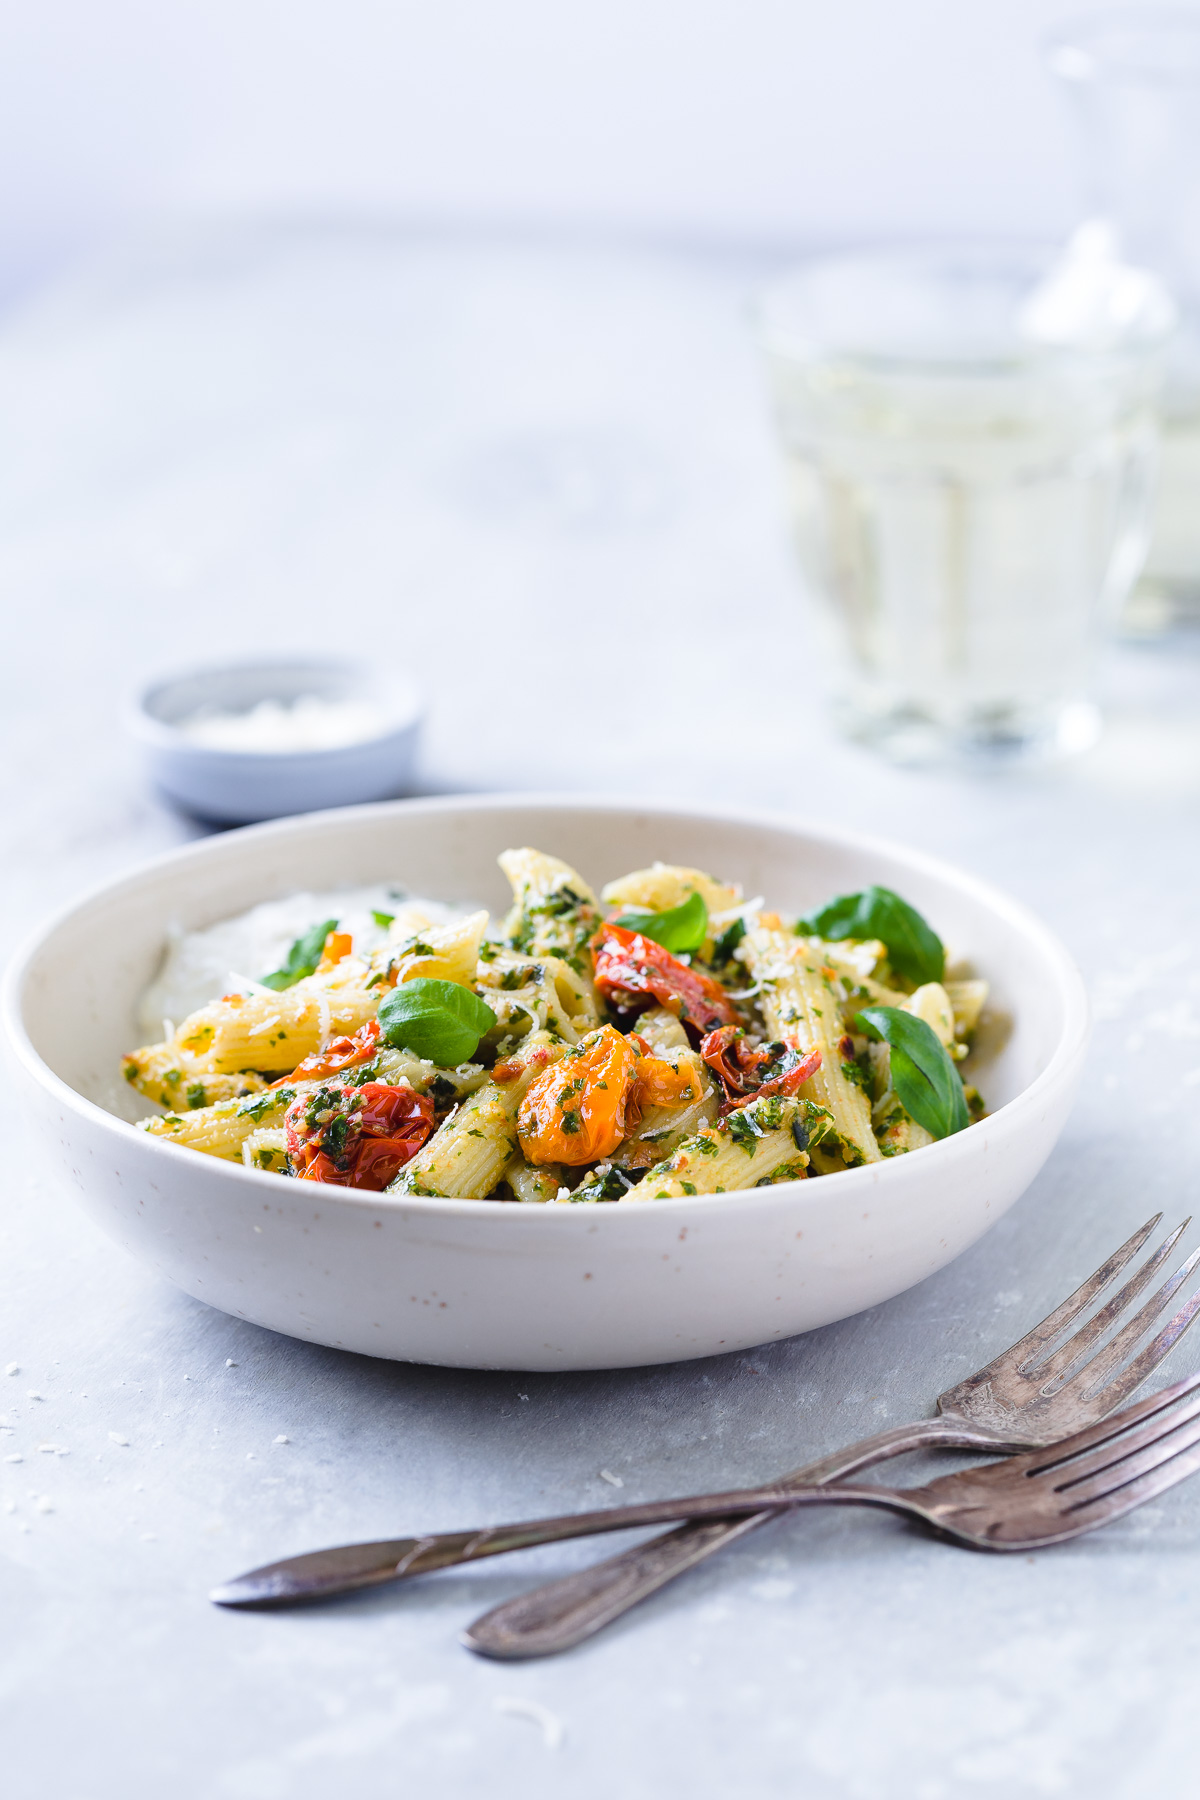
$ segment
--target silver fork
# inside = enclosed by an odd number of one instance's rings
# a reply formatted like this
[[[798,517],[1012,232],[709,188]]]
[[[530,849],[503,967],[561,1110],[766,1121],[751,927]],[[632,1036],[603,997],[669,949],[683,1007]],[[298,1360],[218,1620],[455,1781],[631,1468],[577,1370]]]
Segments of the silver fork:
[[[1012,1451],[1049,1444],[1110,1415],[1158,1368],[1200,1309],[1198,1290],[1139,1354],[1133,1354],[1200,1259],[1197,1249],[1129,1319],[1124,1316],[1159,1271],[1190,1222],[1186,1219],[1084,1325],[1055,1349],[1055,1341],[1107,1290],[1161,1224],[1161,1213],[1150,1220],[1037,1326],[993,1361],[937,1397],[937,1417],[887,1430],[792,1472],[780,1485],[790,1487],[833,1482],[908,1451],[936,1446]],[[464,1641],[482,1653],[511,1660],[552,1654],[580,1643],[683,1573],[774,1516],[766,1511],[752,1516],[696,1520],[612,1558],[528,1592],[483,1614],[469,1629]]]
[[[941,1417],[883,1432],[785,1477],[772,1491],[833,1481],[889,1457],[932,1444],[1009,1451],[1052,1442],[1107,1415],[1151,1375],[1200,1307],[1200,1290],[1128,1367],[1120,1368],[1200,1258],[1198,1249],[1156,1292],[1101,1351],[1082,1361],[1155,1276],[1190,1221],[1180,1224],[1095,1317],[1047,1359],[1039,1356],[1105,1290],[1148,1240],[1162,1218],[1157,1214],[1052,1314],[1011,1349],[940,1397]],[[509,1657],[540,1655],[571,1646],[671,1578],[774,1514],[765,1510],[747,1517],[713,1518],[684,1527],[630,1553],[494,1609],[471,1628],[471,1647]],[[335,1547],[262,1566],[214,1589],[209,1598],[225,1606],[283,1606],[352,1591],[475,1559],[485,1537],[492,1553],[581,1534],[556,1521],[548,1537],[536,1525],[513,1527],[501,1546],[499,1532],[447,1534]],[[681,1516],[659,1510],[658,1523]]]
[[[560,1538],[580,1531],[614,1530],[652,1522],[670,1509],[696,1517],[707,1511],[752,1509],[766,1505],[776,1512],[812,1505],[865,1505],[912,1515],[973,1548],[1020,1552],[1066,1541],[1115,1520],[1200,1470],[1200,1374],[1196,1374],[1048,1447],[941,1477],[923,1485],[900,1489],[852,1483],[784,1484],[660,1502],[638,1503],[597,1513],[493,1529],[502,1539],[539,1529]],[[484,1531],[473,1540],[472,1557],[493,1554],[492,1532]],[[481,1648],[473,1626],[463,1637],[472,1648]]]
[[[396,1572],[410,1576],[532,1545],[688,1517],[789,1510],[808,1505],[864,1505],[907,1513],[976,1548],[1016,1551],[1061,1542],[1101,1526],[1161,1493],[1200,1468],[1200,1377],[1198,1373],[1102,1422],[1049,1446],[993,1465],[967,1469],[912,1488],[898,1489],[848,1483],[782,1484],[640,1503],[591,1512],[402,1540],[409,1549]],[[497,1649],[471,1628],[464,1641],[493,1655]]]

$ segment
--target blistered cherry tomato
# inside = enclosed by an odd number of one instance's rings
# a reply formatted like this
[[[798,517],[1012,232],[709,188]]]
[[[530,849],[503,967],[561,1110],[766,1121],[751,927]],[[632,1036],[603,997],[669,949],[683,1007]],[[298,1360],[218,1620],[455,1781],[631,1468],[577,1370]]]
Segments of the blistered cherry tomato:
[[[409,1087],[368,1082],[359,1087],[330,1081],[310,1092],[297,1096],[284,1115],[289,1160],[297,1177],[373,1191],[382,1191],[428,1138],[435,1122],[433,1100]]]
[[[656,1000],[699,1035],[718,1026],[737,1023],[737,1014],[717,981],[680,961],[655,941],[617,925],[605,924],[592,939],[596,986],[618,1008],[629,1008]]]
[[[612,1153],[626,1134],[630,1099],[639,1059],[636,1047],[610,1025],[589,1033],[578,1046],[532,1081],[522,1102],[517,1119],[518,1138],[525,1157],[532,1164],[559,1163],[574,1166],[592,1163]]]

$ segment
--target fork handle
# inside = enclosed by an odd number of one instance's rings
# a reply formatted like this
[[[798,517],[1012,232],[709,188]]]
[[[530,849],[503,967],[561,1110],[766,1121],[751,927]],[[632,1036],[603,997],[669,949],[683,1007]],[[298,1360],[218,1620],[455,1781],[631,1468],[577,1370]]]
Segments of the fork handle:
[[[462,1636],[465,1646],[492,1659],[517,1660],[552,1654],[573,1647],[706,1558],[776,1516],[775,1509],[733,1517],[694,1520],[626,1552],[504,1602],[475,1621]],[[935,1446],[1005,1450],[1020,1446],[986,1431],[941,1416],[885,1430],[792,1472],[776,1485],[784,1489],[831,1483],[910,1451]]]
[[[472,1562],[511,1551],[597,1534],[696,1518],[725,1519],[732,1515],[832,1504],[879,1506],[914,1511],[908,1493],[852,1484],[788,1485],[773,1483],[745,1489],[630,1504],[578,1514],[562,1515],[479,1529],[329,1548],[257,1568],[211,1591],[209,1598],[217,1604],[235,1607],[283,1606],[319,1599]]]

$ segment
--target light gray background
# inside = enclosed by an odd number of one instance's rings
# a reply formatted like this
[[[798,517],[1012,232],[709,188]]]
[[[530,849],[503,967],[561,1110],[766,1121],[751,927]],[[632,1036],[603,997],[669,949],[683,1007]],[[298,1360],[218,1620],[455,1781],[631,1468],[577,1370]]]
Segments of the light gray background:
[[[838,0],[438,0],[104,0],[0,0],[0,296],[21,291],[89,246],[150,218],[341,216],[490,227],[605,229],[713,243],[814,243],[941,232],[1060,233],[1081,203],[1079,146],[1066,108],[1040,63],[1040,42],[1049,30],[1090,10],[1085,0]],[[1154,12],[1157,0],[1125,0],[1132,12]],[[1195,14],[1198,0],[1173,0],[1172,11]]]
[[[311,1800],[328,1795],[582,1795],[587,1800],[737,1793],[876,1800],[1149,1794],[1176,1786],[1192,1755],[1200,1646],[1200,1483],[1089,1540],[1032,1558],[968,1555],[887,1518],[830,1513],[766,1528],[570,1658],[523,1666],[485,1665],[456,1647],[455,1632],[486,1604],[601,1552],[573,1546],[290,1617],[222,1615],[204,1600],[212,1582],[272,1556],[344,1539],[592,1506],[617,1497],[598,1471],[620,1475],[625,1499],[772,1476],[817,1451],[928,1410],[936,1392],[1015,1338],[1152,1211],[1179,1218],[1194,1201],[1200,1064],[1196,822],[1200,787],[1200,652],[1193,640],[1122,649],[1110,665],[1110,729],[1097,750],[1060,771],[993,780],[897,772],[831,740],[823,726],[779,509],[778,481],[740,308],[759,270],[750,260],[461,239],[277,232],[180,240],[126,260],[12,318],[0,340],[0,592],[4,597],[4,936],[14,940],[83,888],[192,832],[146,793],[114,722],[120,689],[138,676],[216,652],[329,642],[411,667],[431,695],[424,789],[537,785],[751,802],[893,835],[964,863],[1036,906],[1079,956],[1098,1003],[1094,1053],[1071,1125],[1043,1177],[985,1241],[940,1276],[873,1313],[762,1352],[656,1370],[573,1376],[466,1374],[378,1363],[283,1340],[215,1313],[160,1285],[94,1232],[25,1147],[20,1089],[5,1081],[0,1242],[0,1410],[3,1768],[5,1800]],[[1188,1342],[1173,1367],[1196,1368],[1200,1344]]]

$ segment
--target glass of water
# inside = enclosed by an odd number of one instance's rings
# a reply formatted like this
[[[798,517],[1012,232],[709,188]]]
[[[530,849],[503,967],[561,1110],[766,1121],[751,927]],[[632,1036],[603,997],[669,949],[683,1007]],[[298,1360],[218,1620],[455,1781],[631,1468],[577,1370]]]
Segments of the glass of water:
[[[813,260],[780,279],[763,295],[758,320],[787,468],[792,516],[804,585],[822,627],[827,679],[841,723],[850,734],[903,761],[961,760],[993,764],[1043,759],[1086,747],[1099,730],[1095,685],[1098,653],[1144,560],[1158,431],[1156,402],[1173,319],[1171,303],[1153,277],[1119,262],[1101,227],[1058,252],[976,246],[892,250]]]

